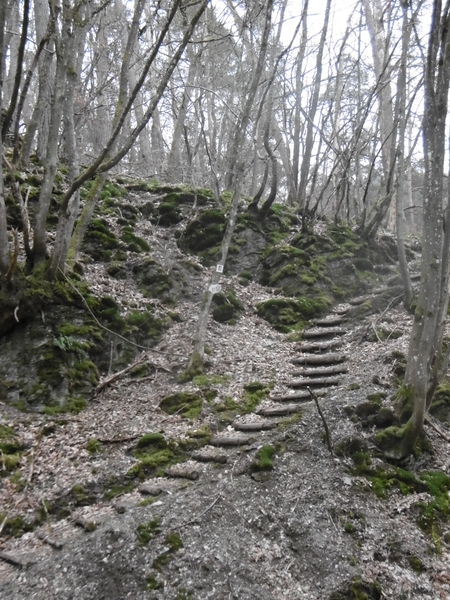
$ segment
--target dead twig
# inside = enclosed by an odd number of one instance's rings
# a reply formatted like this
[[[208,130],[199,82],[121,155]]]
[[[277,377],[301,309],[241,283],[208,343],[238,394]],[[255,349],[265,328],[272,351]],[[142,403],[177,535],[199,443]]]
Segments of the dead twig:
[[[308,385],[307,389],[309,392],[311,397],[314,401],[324,426],[327,445],[329,450],[331,454],[334,454],[333,448],[332,446],[330,432],[325,418],[318,401],[317,395],[313,392]]]
[[[204,516],[208,511],[210,511],[219,500],[222,496],[222,494],[219,494],[211,504],[201,513],[192,519],[176,527],[175,529],[180,529],[194,523]]]
[[[434,419],[428,414],[426,414],[424,419],[425,423],[429,424],[440,436],[448,442],[450,442],[450,436],[448,435],[442,430],[437,425]]]

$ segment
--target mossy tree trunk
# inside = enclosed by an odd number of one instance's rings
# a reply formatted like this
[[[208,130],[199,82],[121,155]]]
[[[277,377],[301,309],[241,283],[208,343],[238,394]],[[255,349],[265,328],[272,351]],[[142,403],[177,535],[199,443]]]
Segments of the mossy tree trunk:
[[[449,226],[444,227],[444,219],[448,224],[450,216],[450,204],[447,199],[447,208],[443,207],[444,189],[444,163],[446,139],[446,123],[450,74],[450,2],[443,9],[441,0],[435,0],[433,4],[433,15],[425,69],[425,102],[423,131],[425,168],[421,284],[409,347],[405,381],[405,391],[412,405],[412,414],[407,424],[402,428],[390,428],[390,439],[384,438],[385,451],[393,457],[400,458],[410,454],[418,437],[422,432],[427,402],[436,385],[436,379],[442,348],[443,326],[448,304],[448,256],[450,249]]]

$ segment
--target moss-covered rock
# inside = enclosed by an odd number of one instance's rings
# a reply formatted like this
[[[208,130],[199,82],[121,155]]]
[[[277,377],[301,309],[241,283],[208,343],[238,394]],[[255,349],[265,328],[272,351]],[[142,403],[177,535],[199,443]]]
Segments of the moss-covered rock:
[[[223,323],[234,324],[242,311],[245,309],[236,296],[234,290],[230,290],[225,293],[221,292],[214,295],[213,300],[213,306],[212,315],[214,320]]]
[[[448,426],[450,425],[450,385],[447,381],[438,386],[433,396],[429,409],[430,414]]]
[[[105,262],[108,262],[112,259],[113,251],[120,247],[120,242],[105,219],[93,219],[89,225],[82,244],[82,251],[90,256],[93,260]]]
[[[127,250],[137,253],[146,252],[150,252],[150,245],[144,239],[139,237],[135,235],[131,226],[127,225],[122,228],[121,240],[122,239],[126,245]]]
[[[218,209],[205,209],[200,212],[197,218],[190,222],[179,239],[178,244],[181,249],[200,255],[207,265],[212,264],[219,256],[220,245],[222,241],[226,225],[226,219],[223,211]]]
[[[257,311],[258,315],[268,321],[277,330],[284,333],[294,330],[302,330],[308,320],[320,315],[330,306],[331,302],[327,297],[321,296],[314,298],[303,297],[295,299],[279,298],[272,299],[257,305]]]
[[[159,407],[166,413],[171,415],[176,414],[183,418],[192,419],[196,418],[200,413],[202,408],[203,400],[202,395],[190,392],[180,392],[166,397],[160,402]]]

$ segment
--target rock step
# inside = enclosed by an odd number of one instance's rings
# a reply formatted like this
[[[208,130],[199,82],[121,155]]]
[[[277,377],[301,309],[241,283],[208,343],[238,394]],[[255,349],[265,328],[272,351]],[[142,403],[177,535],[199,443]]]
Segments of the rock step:
[[[210,440],[210,444],[214,446],[223,446],[225,447],[246,445],[251,443],[254,441],[254,437],[243,435],[237,435],[215,436]]]
[[[307,391],[300,391],[300,392],[277,396],[269,397],[269,399],[275,402],[288,402],[294,400],[304,400],[306,401],[311,400],[311,394]],[[316,396],[321,397],[326,395],[326,390],[318,390],[314,392]]]
[[[306,343],[301,343],[295,347],[295,349],[304,352],[317,353],[326,352],[330,349],[338,347],[343,344],[341,339],[335,339],[333,340],[320,342]]]
[[[354,298],[348,301],[351,306],[358,306],[362,304],[374,296],[365,295],[367,296],[362,296]]]
[[[344,306],[344,307],[335,308],[332,314],[339,315],[339,316],[344,315],[349,312],[349,308],[348,306]]]
[[[348,373],[348,368],[343,365],[335,365],[328,367],[306,368],[297,370],[292,372],[291,375],[295,377],[306,377],[325,376],[343,373]]]
[[[347,330],[337,327],[328,327],[330,328],[314,329],[310,329],[303,332],[302,337],[305,339],[310,339],[319,337],[323,337],[331,335],[341,335],[345,334]]]
[[[203,448],[192,453],[191,456],[194,460],[202,462],[213,462],[222,464],[226,463],[228,459],[228,455],[224,452],[218,448]]]
[[[325,327],[329,327],[341,324],[343,322],[347,320],[342,316],[337,316],[335,317],[331,317],[323,319],[315,320],[313,322],[315,326]]]
[[[308,387],[308,386],[312,387],[317,386],[324,386],[339,385],[340,379],[336,377],[325,377],[323,378],[307,378],[300,380],[295,380],[287,383],[286,385],[292,388]]]
[[[316,365],[335,364],[343,362],[346,360],[346,355],[339,353],[327,353],[329,354],[317,355],[308,355],[292,359],[291,363],[300,365],[304,364],[309,365]]]
[[[267,417],[286,416],[290,414],[294,414],[301,411],[301,405],[295,404],[288,405],[283,405],[265,408],[260,409],[257,414]]]
[[[248,422],[244,423],[234,422],[232,425],[235,430],[240,431],[263,431],[272,429],[275,427],[276,423],[265,421],[256,421],[252,422]]]
[[[180,463],[170,467],[165,471],[165,475],[171,477],[182,478],[192,480],[197,480],[199,476],[199,472],[197,468],[190,465],[184,463]]]

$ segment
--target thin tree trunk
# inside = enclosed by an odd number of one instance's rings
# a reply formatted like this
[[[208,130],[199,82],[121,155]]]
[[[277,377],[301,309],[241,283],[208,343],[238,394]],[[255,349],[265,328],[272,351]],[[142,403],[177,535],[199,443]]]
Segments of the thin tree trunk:
[[[236,147],[241,149],[237,158],[234,181],[235,185],[227,226],[221,247],[221,259],[214,272],[203,296],[194,341],[194,348],[188,364],[186,373],[191,378],[203,372],[204,368],[203,361],[208,318],[210,308],[214,292],[214,286],[218,284],[221,274],[224,269],[237,217],[238,204],[241,194],[244,172],[244,164],[242,145],[250,118],[252,108],[262,74],[267,53],[267,49],[271,26],[272,11],[274,0],[267,0],[265,15],[265,21],[257,64],[247,93],[243,111],[238,122],[241,126],[239,130],[240,134]]]
[[[0,275],[6,275],[9,268],[8,238],[7,229],[7,220],[4,190],[3,165],[0,159]],[[0,1],[0,116],[2,113],[3,84],[4,50],[4,39],[6,15],[6,3]],[[3,156],[3,144],[0,135],[0,156]]]
[[[404,202],[405,158],[406,112],[406,83],[407,55],[409,46],[410,32],[410,26],[408,22],[408,3],[402,3],[403,18],[402,33],[402,51],[397,84],[396,117],[398,120],[398,148],[397,171],[396,206],[396,215],[397,245],[400,271],[405,292],[404,305],[407,310],[410,310],[414,297],[414,292],[411,281],[406,256],[404,241],[404,228],[405,223],[403,202]]]

